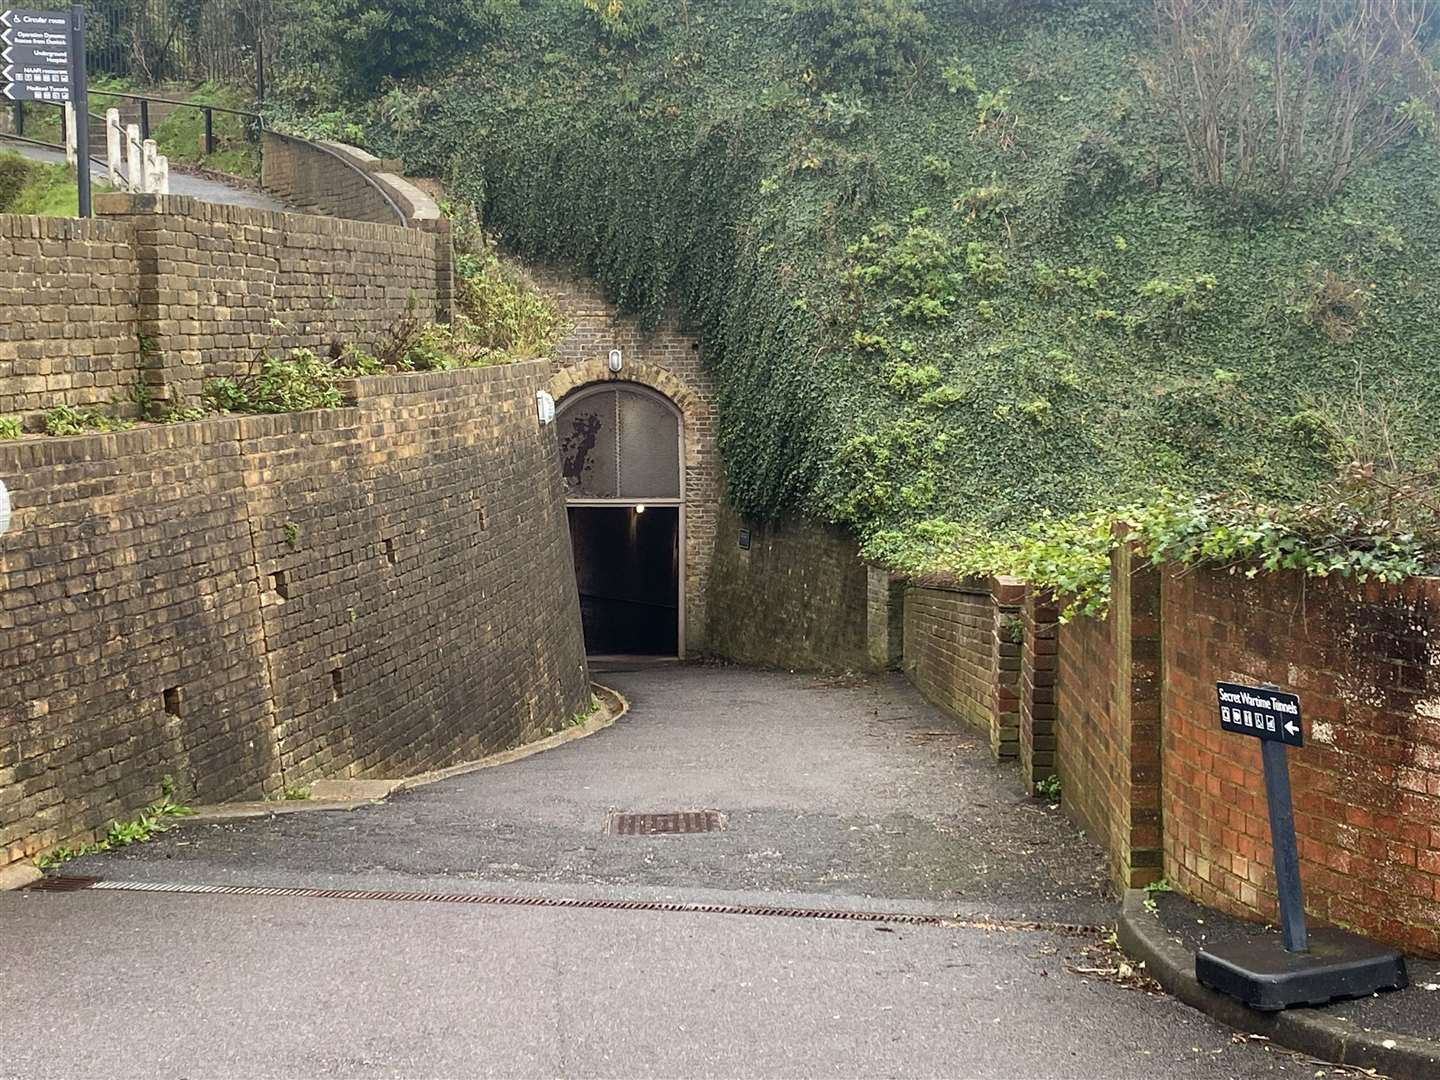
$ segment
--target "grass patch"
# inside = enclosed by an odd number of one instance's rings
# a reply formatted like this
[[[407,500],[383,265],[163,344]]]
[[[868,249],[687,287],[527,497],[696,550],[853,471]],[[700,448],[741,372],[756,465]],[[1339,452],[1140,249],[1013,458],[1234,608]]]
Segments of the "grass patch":
[[[51,165],[32,161],[15,152],[2,152],[0,156],[0,212],[59,217],[78,216],[78,192],[74,172],[65,164]]]
[[[151,130],[160,152],[172,162],[198,166],[237,177],[258,180],[261,174],[261,157],[259,144],[247,136],[245,118],[218,111],[212,115],[216,149],[208,156],[204,151],[204,115],[199,109],[176,109]],[[184,99],[195,104],[206,104],[235,109],[251,109],[254,105],[244,94],[230,87],[208,82]]]
[[[0,213],[32,215],[51,217],[78,217],[78,188],[74,172],[68,165],[37,162],[11,151],[2,151],[0,155]],[[93,186],[95,195],[110,190],[107,184],[96,181]]]

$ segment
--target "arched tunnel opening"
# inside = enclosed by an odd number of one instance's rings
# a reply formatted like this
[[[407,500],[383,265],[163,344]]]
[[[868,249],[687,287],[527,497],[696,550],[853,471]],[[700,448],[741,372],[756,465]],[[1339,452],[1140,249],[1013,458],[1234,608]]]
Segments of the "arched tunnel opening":
[[[684,552],[683,447],[681,415],[669,398],[631,383],[601,383],[578,390],[562,403],[558,416],[561,463],[566,486],[569,521],[587,652],[593,656],[680,656],[683,638]]]

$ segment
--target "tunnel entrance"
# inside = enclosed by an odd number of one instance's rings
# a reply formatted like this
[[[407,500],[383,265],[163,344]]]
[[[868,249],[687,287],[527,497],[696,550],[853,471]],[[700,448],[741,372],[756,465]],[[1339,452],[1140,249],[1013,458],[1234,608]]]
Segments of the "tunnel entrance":
[[[633,507],[570,507],[569,514],[587,652],[593,655],[637,655],[678,656],[679,508],[646,506],[642,513]]]
[[[636,384],[611,382],[583,388],[562,402],[558,418],[560,449],[587,652],[594,655],[682,656],[684,629],[684,520],[681,414],[666,397]]]

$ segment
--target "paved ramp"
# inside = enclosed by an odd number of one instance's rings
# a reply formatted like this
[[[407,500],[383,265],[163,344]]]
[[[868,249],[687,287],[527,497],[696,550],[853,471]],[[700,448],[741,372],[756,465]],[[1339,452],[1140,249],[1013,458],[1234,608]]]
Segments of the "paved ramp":
[[[1168,998],[1115,984],[1118,961],[1097,933],[1061,924],[1111,918],[1098,852],[1059,813],[1022,795],[1017,770],[995,768],[982,741],[935,711],[898,679],[826,679],[725,668],[614,665],[599,677],[631,697],[633,710],[611,729],[532,758],[444,781],[363,810],[185,827],[151,844],[66,865],[64,874],[98,876],[117,888],[0,894],[7,971],[0,981],[0,1076],[446,1077],[450,1076],[1106,1078],[1192,1080],[1315,1076],[1316,1064],[1242,1039]],[[963,919],[845,918],[843,912],[965,914]],[[644,826],[696,829],[679,835],[645,834]]]
[[[172,167],[170,179],[171,194],[191,197],[204,202],[275,211],[285,211],[293,209],[264,191],[237,183],[230,183],[178,172]],[[0,150],[13,151],[31,160],[52,164],[64,163],[66,157],[62,152],[15,141],[0,136]],[[91,161],[92,178],[99,183],[108,179],[107,167]]]

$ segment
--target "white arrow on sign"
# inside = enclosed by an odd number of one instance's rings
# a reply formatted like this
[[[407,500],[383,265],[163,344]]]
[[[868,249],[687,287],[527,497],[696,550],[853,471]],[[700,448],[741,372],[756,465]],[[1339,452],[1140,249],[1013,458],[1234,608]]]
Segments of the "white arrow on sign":
[[[1284,731],[1292,737],[1298,733],[1299,729],[1293,721],[1287,721],[1284,726]]]

